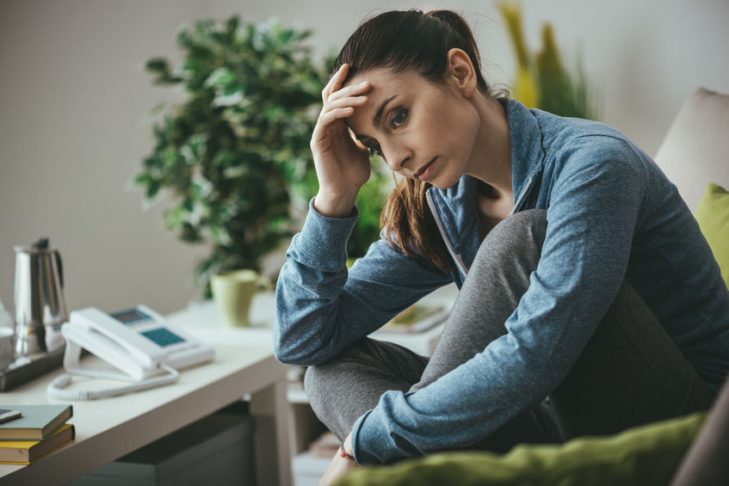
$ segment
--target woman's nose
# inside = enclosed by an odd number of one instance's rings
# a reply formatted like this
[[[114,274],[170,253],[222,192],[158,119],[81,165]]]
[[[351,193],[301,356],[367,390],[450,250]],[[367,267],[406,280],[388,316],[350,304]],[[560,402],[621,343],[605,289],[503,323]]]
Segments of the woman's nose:
[[[392,170],[398,172],[407,167],[409,162],[412,160],[412,152],[404,148],[392,147],[389,148],[383,147],[383,154],[385,157],[385,161]]]

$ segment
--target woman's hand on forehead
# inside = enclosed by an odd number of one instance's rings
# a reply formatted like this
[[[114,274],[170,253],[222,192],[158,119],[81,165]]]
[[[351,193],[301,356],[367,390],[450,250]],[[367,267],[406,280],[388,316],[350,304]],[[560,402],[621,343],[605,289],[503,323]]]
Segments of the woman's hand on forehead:
[[[347,74],[349,70],[349,64],[343,64],[337,72],[332,77],[322,91],[322,98],[325,103],[330,100],[332,96],[339,93],[339,95],[336,99],[342,96],[342,92],[346,96],[352,92],[359,85],[369,85],[369,81],[362,80],[356,83],[351,82],[359,77],[356,75],[351,79],[347,79]]]
[[[347,121],[354,114],[355,108],[366,104],[368,97],[364,95],[371,87],[369,82],[361,82],[353,85],[343,86],[349,66],[345,64],[335,74],[322,91],[323,106],[311,138],[311,147],[319,184],[319,190],[314,203],[316,208],[324,214],[332,216],[344,216],[350,213],[359,189],[366,183],[370,175],[369,153],[352,139]]]

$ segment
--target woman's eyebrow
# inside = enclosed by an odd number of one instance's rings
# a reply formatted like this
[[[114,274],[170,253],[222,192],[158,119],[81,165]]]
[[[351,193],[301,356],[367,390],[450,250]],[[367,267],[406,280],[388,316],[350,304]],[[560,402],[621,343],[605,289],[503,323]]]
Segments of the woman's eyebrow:
[[[373,123],[375,127],[379,126],[381,119],[382,115],[387,104],[397,96],[398,95],[394,95],[383,101],[383,102],[379,107],[375,114],[373,118]]]
[[[398,96],[396,94],[386,99],[381,103],[373,117],[373,123],[375,127],[379,126],[384,111],[388,103]],[[372,137],[363,134],[359,134],[355,133],[355,136],[359,139],[366,138],[368,139]]]

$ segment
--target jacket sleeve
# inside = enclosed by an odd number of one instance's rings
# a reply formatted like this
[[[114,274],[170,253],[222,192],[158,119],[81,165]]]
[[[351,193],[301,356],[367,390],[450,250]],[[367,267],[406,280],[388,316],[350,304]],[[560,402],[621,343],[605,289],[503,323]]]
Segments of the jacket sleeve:
[[[522,411],[542,400],[563,380],[610,306],[623,282],[630,254],[633,236],[640,212],[646,177],[637,155],[626,145],[605,142],[603,149],[591,148],[590,158],[599,161],[589,163],[577,153],[566,159],[553,185],[547,216],[547,231],[537,269],[530,275],[530,285],[506,323],[507,333],[489,344],[483,351],[428,386],[414,392],[388,391],[381,396],[377,406],[360,417],[353,426],[352,436],[355,458],[362,464],[383,463],[436,450],[462,447],[484,438]]]
[[[326,217],[316,211],[311,200],[309,204],[309,212],[301,232],[294,237],[287,252],[287,259],[280,273],[276,290],[277,321],[274,330],[274,354],[280,362],[308,366],[326,362],[381,326],[398,313],[430,292],[452,281],[452,276],[439,270],[421,258],[406,256],[381,239],[371,245],[364,257],[357,260],[349,271],[346,266],[346,244],[358,217],[356,207],[351,216],[343,218]]]

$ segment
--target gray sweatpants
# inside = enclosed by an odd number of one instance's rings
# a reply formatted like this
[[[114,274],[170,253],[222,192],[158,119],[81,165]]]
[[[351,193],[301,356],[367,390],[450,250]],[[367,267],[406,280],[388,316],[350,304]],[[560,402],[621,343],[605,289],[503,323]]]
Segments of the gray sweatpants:
[[[576,436],[615,433],[629,427],[709,408],[714,396],[627,280],[594,334],[562,383],[535,408],[520,411],[516,417],[477,444],[463,444],[463,448],[505,452],[518,443],[559,442]],[[496,226],[484,239],[455,302],[436,349],[429,359],[397,345],[366,338],[325,364],[308,368],[305,377],[305,389],[313,409],[321,421],[341,439],[347,436],[357,418],[377,405],[380,395],[388,390],[413,391],[426,386],[482,351],[493,340],[506,333],[505,323],[528,288],[530,274],[536,269],[546,231],[546,211],[529,209],[511,216]]]

